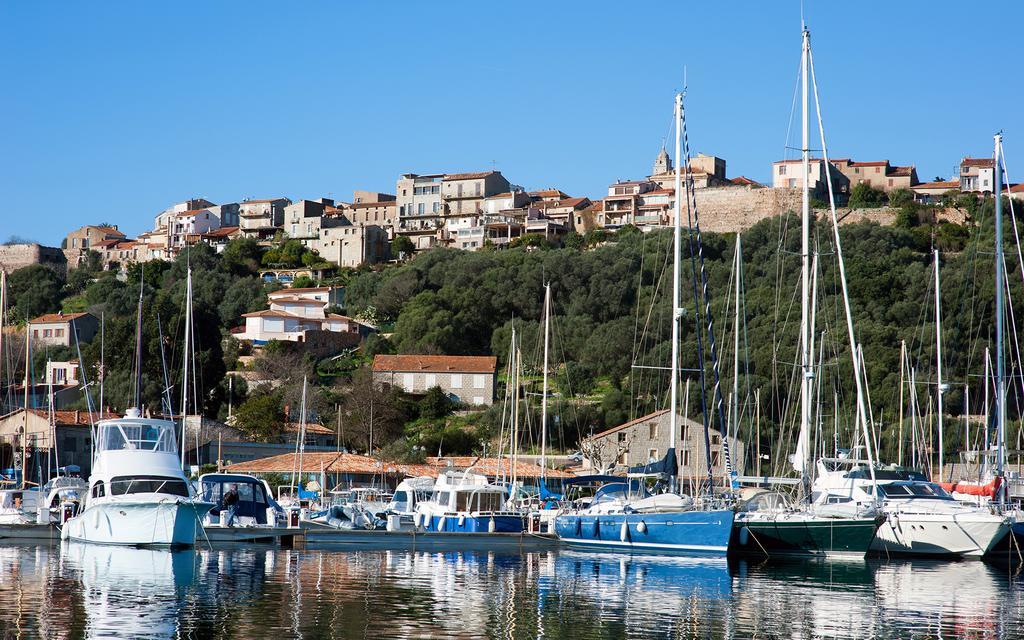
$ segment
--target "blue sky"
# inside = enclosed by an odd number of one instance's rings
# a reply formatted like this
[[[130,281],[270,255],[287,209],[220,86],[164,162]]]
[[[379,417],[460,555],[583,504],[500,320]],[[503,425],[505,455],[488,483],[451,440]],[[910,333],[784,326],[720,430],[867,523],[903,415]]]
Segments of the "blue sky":
[[[203,196],[215,202],[275,196],[349,199],[354,187],[392,192],[399,173],[499,169],[515,183],[531,189],[556,186],[573,195],[601,196],[609,181],[646,175],[670,123],[672,97],[688,68],[688,121],[693,149],[727,158],[729,174],[767,180],[772,159],[783,157],[800,47],[799,2],[665,3],[319,2],[107,2],[99,3],[4,2],[0,12],[1,121],[5,124],[0,184],[7,206],[0,216],[0,241],[14,235],[54,245],[80,224],[110,221],[132,235],[149,228],[157,211],[190,196]],[[921,180],[950,175],[962,154],[990,155],[992,133],[1003,128],[1010,172],[1024,171],[1024,113],[1019,71],[1024,46],[1014,34],[1024,15],[1022,2],[989,3],[992,15],[956,2],[891,2],[863,0],[855,5],[817,0],[807,4],[831,156],[917,165]]]

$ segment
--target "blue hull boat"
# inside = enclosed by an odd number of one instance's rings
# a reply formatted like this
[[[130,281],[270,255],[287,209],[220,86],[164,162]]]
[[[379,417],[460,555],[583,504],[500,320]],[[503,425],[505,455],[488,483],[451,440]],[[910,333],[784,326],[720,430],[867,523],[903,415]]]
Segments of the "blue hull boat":
[[[432,516],[425,522],[423,530],[430,532],[469,533],[521,533],[524,529],[524,519],[521,515],[510,514],[479,516],[453,515],[447,516]]]
[[[649,552],[723,556],[727,554],[733,523],[734,513],[730,510],[690,510],[677,512],[614,514],[571,514],[555,516],[555,529],[559,538],[571,546],[607,549],[629,550]]]

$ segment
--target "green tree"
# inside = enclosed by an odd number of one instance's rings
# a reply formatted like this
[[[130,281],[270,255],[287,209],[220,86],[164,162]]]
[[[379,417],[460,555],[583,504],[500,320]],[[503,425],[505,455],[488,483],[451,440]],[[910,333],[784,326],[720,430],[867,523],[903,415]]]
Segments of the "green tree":
[[[276,439],[283,433],[286,418],[280,396],[275,393],[259,393],[251,396],[242,403],[234,412],[235,426],[257,441],[266,442]]]
[[[852,188],[848,204],[849,208],[875,208],[884,206],[887,201],[885,192],[874,188],[867,183],[859,183]]]
[[[437,419],[442,418],[450,414],[454,408],[454,403],[443,390],[438,386],[434,386],[427,390],[425,394],[418,404],[420,418],[431,419]]]
[[[62,274],[49,267],[37,264],[21,268],[11,272],[7,279],[8,293],[12,302],[11,308],[14,320],[29,320],[42,314],[60,310],[61,292],[65,283]]]
[[[412,241],[406,236],[398,235],[392,240],[391,247],[392,255],[399,258],[411,256],[415,252],[415,247]]]
[[[315,287],[316,283],[311,277],[304,275],[300,275],[293,280],[291,286],[293,288],[306,288]]]
[[[237,238],[228,242],[221,254],[221,267],[224,271],[239,276],[255,275],[261,266],[264,251],[255,238]]]

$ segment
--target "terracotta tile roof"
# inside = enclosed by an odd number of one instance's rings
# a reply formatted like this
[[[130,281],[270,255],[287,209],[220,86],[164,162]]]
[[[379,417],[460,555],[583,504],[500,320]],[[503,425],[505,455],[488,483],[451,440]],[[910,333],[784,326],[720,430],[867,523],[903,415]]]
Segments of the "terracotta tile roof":
[[[279,317],[313,321],[313,319],[282,311],[276,310],[262,310],[260,311],[243,314],[242,317]]]
[[[379,354],[374,357],[372,368],[375,371],[403,371],[414,372],[418,371],[440,373],[447,372],[495,373],[497,358],[493,356],[400,355],[389,355]]]
[[[306,423],[306,433],[331,435],[335,433],[333,430],[317,423]],[[301,423],[295,422],[290,422],[285,425],[284,430],[291,433],[298,433],[301,427]]]
[[[89,411],[63,410],[59,410],[54,412],[55,422],[58,426],[90,426]],[[101,415],[98,411],[93,414],[93,420],[120,418],[121,416],[115,413],[106,412]],[[48,414],[47,410],[32,409],[28,410],[33,414],[44,419],[48,419]],[[21,413],[24,409],[19,409],[0,418],[6,418]]]
[[[104,226],[96,226],[92,227],[103,233],[109,235],[113,235],[122,237],[126,237],[124,233],[112,227]]]
[[[961,167],[973,167],[990,168],[994,167],[994,159],[990,158],[976,158],[964,157],[961,162]]]
[[[178,213],[176,217],[187,217],[194,216],[197,214],[207,212],[210,210],[206,209],[195,209],[193,210],[187,210],[183,212]]]
[[[67,313],[69,314],[57,313],[45,314],[30,320],[30,324],[43,323],[68,322],[91,314],[84,312],[80,312],[78,313]]]
[[[758,182],[744,176],[738,176],[729,180],[734,184],[741,185],[760,186],[764,186]]]
[[[852,161],[848,161],[850,166],[858,167],[875,166],[888,166],[890,162],[886,161]]]
[[[350,317],[340,314],[334,313],[325,314],[327,319],[353,321],[354,319]]]
[[[216,229],[203,234],[203,237],[210,238],[214,238],[227,237],[239,231],[239,227],[235,226],[228,226]]]
[[[513,196],[512,192],[505,192],[503,193],[496,194],[489,196],[487,196],[486,199],[490,199],[507,198]]]
[[[663,195],[674,195],[675,191],[674,189],[658,189],[649,191],[639,195],[645,196]]]
[[[485,178],[499,172],[495,171],[486,171],[484,172],[458,173],[454,174],[447,174],[443,176],[443,180],[448,181],[476,179]]]
[[[382,473],[401,475],[405,473],[403,468],[411,465],[400,465],[357,454],[329,452],[313,452],[302,455],[302,473],[344,473],[370,475]],[[267,473],[290,473],[295,469],[298,462],[298,454],[288,453],[255,460],[233,464],[225,468],[227,472]]]
[[[104,249],[109,248],[116,245],[120,241],[116,239],[107,239],[109,240],[104,240],[93,244],[93,248],[100,248]]]
[[[455,470],[463,470],[470,469],[486,476],[493,477],[511,474],[512,464],[509,458],[501,458],[470,456],[456,456],[454,457],[432,457],[427,459],[427,465],[434,467],[439,471],[443,471],[448,468]],[[540,478],[543,469],[538,465],[530,462],[520,461],[515,464],[517,476],[528,478]],[[564,478],[573,477],[573,474],[553,469],[548,469],[545,474],[546,477],[555,478]]]
[[[911,187],[914,189],[941,189],[946,190],[959,189],[960,185],[959,181],[954,180],[952,181],[937,181],[918,184]]]
[[[1017,184],[1013,184],[1009,186],[1009,192],[1014,193],[1024,193],[1024,183],[1019,183]]]
[[[543,189],[545,190],[540,190],[529,192],[529,195],[533,196],[542,197],[556,197],[560,199],[568,198],[569,196],[565,193],[560,190],[556,189]]]
[[[893,166],[890,171],[888,175],[892,176],[907,177],[911,176],[915,168],[912,166]]]

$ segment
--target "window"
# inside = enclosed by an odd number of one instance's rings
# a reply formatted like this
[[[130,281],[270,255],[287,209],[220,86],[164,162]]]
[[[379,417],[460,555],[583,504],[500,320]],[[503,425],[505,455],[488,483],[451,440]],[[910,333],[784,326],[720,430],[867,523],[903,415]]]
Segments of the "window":
[[[458,197],[462,197],[463,193],[463,184],[459,183],[457,186],[457,193]]]
[[[462,378],[461,374],[452,374],[450,380],[450,385],[453,389],[462,388]]]
[[[406,390],[412,390],[414,387],[415,378],[415,374],[409,373],[404,374],[404,383],[403,385]]]
[[[627,434],[624,432],[620,432],[618,433],[618,437],[617,439],[619,444],[623,444],[626,443],[627,438]]]
[[[39,337],[39,331],[40,330],[36,329],[34,330],[33,331],[33,338],[38,339]]]
[[[436,374],[425,374],[424,386],[428,389],[436,386]]]
[[[63,337],[64,333],[64,329],[60,328],[54,330],[54,336],[57,337]]]
[[[784,165],[780,165],[779,168],[779,175],[785,175],[786,173],[786,166]]]
[[[891,179],[888,179],[888,186],[891,187],[893,186],[893,179],[889,178]]]
[[[439,202],[434,202],[432,205],[432,212],[436,214],[439,210]]]
[[[91,493],[92,497],[101,497],[105,496],[105,489],[103,481],[99,481],[94,485],[93,485]]]
[[[485,379],[484,375],[478,374],[474,376],[474,388],[479,389],[484,389],[486,385]]]
[[[658,426],[659,426],[657,422],[653,422],[649,424],[649,439],[656,439],[658,436]]]
[[[683,452],[683,461],[682,463],[684,467],[688,467],[690,464],[690,450],[684,448]]]
[[[425,203],[418,203],[417,207],[417,211],[418,215],[423,215],[425,212]]]
[[[480,182],[476,182],[475,184],[474,182],[474,188],[475,186],[474,192],[476,196],[480,196],[481,194],[481,184]]]
[[[44,329],[44,333],[43,336],[46,337],[52,337],[52,330],[50,329]]]
[[[716,467],[720,466],[720,451],[716,450],[711,452],[711,463],[712,467]]]
[[[880,171],[881,167],[877,167],[875,168],[875,172],[876,174],[880,173]]]

